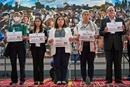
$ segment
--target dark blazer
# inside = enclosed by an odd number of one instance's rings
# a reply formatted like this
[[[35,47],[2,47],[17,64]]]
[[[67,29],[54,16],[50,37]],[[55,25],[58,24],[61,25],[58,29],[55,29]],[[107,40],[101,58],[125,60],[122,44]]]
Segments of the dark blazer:
[[[46,38],[45,43],[40,43],[40,48],[44,49],[44,52],[46,52],[46,48],[45,44],[47,43],[47,39]],[[31,49],[35,47],[36,47],[35,44],[36,43],[31,43]],[[45,36],[48,37],[47,35],[47,31],[45,30],[44,29]],[[30,31],[30,33],[35,33],[32,31]]]
[[[99,32],[100,36],[104,36],[104,50],[110,50],[112,47],[114,43],[114,46],[117,51],[118,50],[122,50],[123,49],[122,36],[123,35],[125,35],[127,31],[126,31],[126,27],[124,21],[120,18],[114,17],[116,18],[115,21],[116,22],[122,22],[125,28],[125,30],[122,32],[115,32],[115,34],[110,34],[110,32],[104,33],[104,30],[107,25],[108,21],[109,23],[110,21],[109,17],[105,17],[107,18],[102,19],[100,24],[100,28]]]

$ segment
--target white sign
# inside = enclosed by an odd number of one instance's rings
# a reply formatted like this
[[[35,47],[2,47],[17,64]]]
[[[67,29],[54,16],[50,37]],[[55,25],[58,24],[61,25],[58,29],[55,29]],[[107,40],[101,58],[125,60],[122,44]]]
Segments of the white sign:
[[[63,38],[59,37],[61,38],[55,38],[54,41],[54,46],[57,47],[65,47],[69,45],[69,38]]]
[[[32,43],[45,43],[44,34],[45,33],[32,33],[34,34],[29,34],[29,42]]]
[[[94,34],[95,36],[95,31],[89,31],[91,30],[85,31],[87,30],[83,30],[79,32],[80,35],[79,40],[88,41],[95,41]]]
[[[117,22],[113,23],[107,23],[108,31],[108,32],[113,33],[118,32],[122,32],[123,31],[122,28],[122,22]]]
[[[22,41],[22,32],[8,32],[6,33],[7,37],[7,42],[13,42]]]

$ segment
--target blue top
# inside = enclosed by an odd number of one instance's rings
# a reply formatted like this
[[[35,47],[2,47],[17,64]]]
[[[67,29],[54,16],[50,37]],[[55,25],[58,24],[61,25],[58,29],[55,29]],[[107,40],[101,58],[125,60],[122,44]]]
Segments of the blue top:
[[[1,42],[4,38],[4,37],[1,31],[0,32],[0,40]]]

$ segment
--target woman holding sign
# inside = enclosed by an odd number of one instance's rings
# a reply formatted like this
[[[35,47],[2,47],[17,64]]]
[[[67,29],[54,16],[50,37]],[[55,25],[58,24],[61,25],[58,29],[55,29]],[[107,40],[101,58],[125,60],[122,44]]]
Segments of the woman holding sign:
[[[57,17],[57,18],[55,22],[55,28],[50,30],[49,37],[49,42],[51,45],[51,54],[54,58],[54,64],[55,72],[57,79],[57,84],[66,84],[66,81],[65,80],[67,76],[68,67],[68,63],[71,51],[71,42],[73,39],[72,34],[70,28],[67,27],[64,19],[62,16],[61,16]]]
[[[46,47],[45,45],[47,41],[47,34],[46,30],[43,29],[42,22],[41,18],[37,17],[36,16],[34,23],[34,29],[31,31],[29,32],[32,34],[29,34],[29,40],[31,44],[31,52],[33,60],[33,67],[34,81],[34,85],[38,85],[38,83],[39,81],[41,86],[43,83],[44,78],[44,74],[43,72],[44,66],[43,61],[44,63],[44,55],[46,51]]]
[[[80,56],[81,72],[82,77],[83,81],[83,84],[92,82],[92,80],[94,72],[94,64],[95,50],[96,46],[95,45],[95,39],[98,38],[98,35],[96,34],[97,30],[97,26],[93,22],[89,20],[90,16],[90,15],[89,11],[86,10],[82,12],[82,21],[79,22],[74,29],[75,40],[77,41],[76,44],[76,48],[80,51],[81,55]],[[86,61],[88,64],[88,75],[87,77],[86,68]]]

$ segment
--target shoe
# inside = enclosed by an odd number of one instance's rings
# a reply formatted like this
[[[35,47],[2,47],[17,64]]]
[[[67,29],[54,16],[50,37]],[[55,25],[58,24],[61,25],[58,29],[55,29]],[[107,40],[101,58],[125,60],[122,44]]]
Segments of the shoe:
[[[57,83],[57,85],[61,84],[61,81],[57,81],[56,85]]]
[[[14,85],[18,83],[16,82],[10,82],[10,85]]]
[[[23,85],[25,81],[20,81],[20,85]]]
[[[35,80],[34,85],[38,85],[38,82],[36,81]]]
[[[116,80],[115,83],[123,83],[122,80]]]
[[[109,84],[113,82],[109,80],[108,80],[107,79],[106,84]]]
[[[43,81],[40,81],[40,85],[43,85]]]
[[[62,81],[62,84],[66,84],[66,81]]]
[[[90,78],[88,76],[86,79],[86,84],[90,84]]]

